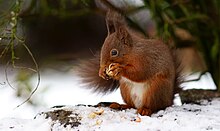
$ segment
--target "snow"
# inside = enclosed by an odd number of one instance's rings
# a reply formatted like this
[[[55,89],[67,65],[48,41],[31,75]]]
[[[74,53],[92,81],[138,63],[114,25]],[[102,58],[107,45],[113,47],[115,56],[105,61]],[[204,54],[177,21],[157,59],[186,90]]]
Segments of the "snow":
[[[52,129],[53,131],[86,130],[102,130],[109,131],[122,129],[123,130],[165,130],[169,130],[173,131],[178,130],[193,130],[197,131],[204,130],[220,130],[220,99],[215,99],[211,102],[203,101],[201,105],[186,104],[181,106],[177,106],[169,107],[165,110],[160,111],[150,117],[146,116],[139,116],[134,109],[131,109],[123,111],[115,111],[108,108],[101,108],[105,111],[103,114],[95,116],[95,118],[89,118],[90,114],[100,109],[99,108],[80,106],[73,106],[78,104],[93,105],[103,101],[123,103],[119,90],[111,94],[104,96],[96,94],[92,94],[89,90],[82,88],[78,82],[77,78],[72,71],[68,72],[61,72],[48,69],[41,71],[41,82],[39,88],[32,98],[33,102],[39,104],[39,106],[33,106],[27,103],[18,108],[14,108],[25,100],[24,99],[15,97],[15,90],[9,87],[9,85],[5,84],[4,70],[0,66],[0,101],[1,105],[0,114],[0,130],[7,131],[7,130],[22,131],[36,130],[37,131],[47,131]],[[79,126],[73,128],[70,126],[65,127],[60,125],[58,121],[53,121],[49,118],[45,120],[45,115],[38,115],[37,114],[41,112],[45,112],[58,109],[51,109],[50,107],[59,105],[69,105],[61,108],[62,109],[71,111],[79,114],[82,118]],[[187,83],[184,88],[203,86],[206,88],[208,84],[210,89],[214,89],[216,88],[211,80],[210,74],[205,74],[201,80],[191,85]],[[15,78],[16,71],[9,73],[9,78],[12,85],[16,86]],[[35,87],[37,79],[35,75],[30,81]],[[140,123],[133,120],[138,118],[142,119]],[[178,104],[179,103],[177,98],[176,100]],[[190,77],[196,77],[195,75]],[[36,115],[36,119],[33,119]]]
[[[12,130],[17,131],[49,131],[50,129],[50,120],[46,120],[45,118],[41,117],[42,118],[34,119],[29,119],[13,118],[4,118],[0,120],[0,130],[5,131],[14,131]]]
[[[51,109],[49,111],[61,109],[78,113],[81,118],[80,123],[82,124],[77,127],[66,126],[60,125],[58,121],[53,121],[49,118],[45,120],[45,115],[40,114],[36,116],[36,119],[25,119],[5,118],[0,120],[0,129],[5,131],[9,130],[23,131],[35,130],[39,131],[47,131],[51,129],[54,131],[70,131],[72,130],[89,131],[97,130],[112,131],[121,129],[129,131],[137,130],[141,131],[152,130],[175,131],[177,130],[180,131],[191,130],[195,131],[210,130],[216,131],[220,129],[220,99],[215,99],[210,102],[204,100],[201,105],[190,104],[186,104],[181,106],[177,106],[169,107],[166,110],[162,110],[157,113],[152,115],[151,117],[147,116],[141,116],[136,113],[135,109],[129,109],[121,111],[117,111],[102,107],[98,108],[85,106],[68,106],[59,108]],[[91,113],[95,112],[102,109],[105,111],[101,115],[97,115],[94,117],[89,117]],[[139,122],[135,121],[138,117],[142,120]]]
[[[15,97],[15,90],[13,89],[7,84],[0,85],[0,101],[1,105],[0,118],[8,117],[12,116],[20,118],[32,118],[35,114],[44,109],[57,105],[75,105],[80,104],[93,105],[97,104],[102,101],[114,101],[119,103],[123,103],[119,90],[111,94],[103,96],[101,95],[91,93],[91,91],[81,87],[79,82],[77,81],[77,77],[75,76],[73,71],[67,72],[61,72],[54,70],[47,69],[41,72],[41,80],[40,85],[37,91],[33,96],[32,99],[34,103],[41,104],[37,107],[27,104],[25,104],[18,108],[15,108],[25,100],[20,98]],[[2,74],[0,78],[0,83],[6,82],[4,75],[4,71],[0,66],[0,74]],[[15,75],[12,72],[8,73],[13,75],[9,77],[11,84],[15,87],[16,84],[14,79]],[[31,80],[32,86],[35,87],[36,85],[37,78],[35,75]],[[25,112],[25,115],[22,113]],[[16,71],[13,72],[16,73]]]
[[[212,79],[211,74],[207,72],[206,74],[205,72],[204,76],[203,74],[199,81],[194,81],[186,83],[183,83],[182,86],[183,86],[185,90],[190,89],[212,89],[212,90],[216,89],[216,87]],[[194,73],[193,75],[189,75],[186,77],[186,81],[187,80],[197,79],[200,74],[201,73]]]

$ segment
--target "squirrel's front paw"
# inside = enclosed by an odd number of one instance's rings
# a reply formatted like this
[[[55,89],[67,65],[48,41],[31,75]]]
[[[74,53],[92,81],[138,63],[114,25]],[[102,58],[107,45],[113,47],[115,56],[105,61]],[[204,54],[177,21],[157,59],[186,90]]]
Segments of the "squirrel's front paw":
[[[122,69],[120,65],[121,64],[115,63],[111,63],[107,69],[106,72],[106,74],[110,77],[115,79],[119,79],[120,78],[120,74]]]
[[[108,76],[106,72],[107,69],[104,67],[105,68],[100,68],[99,72],[99,76],[106,80],[109,80],[110,78],[109,74]]]

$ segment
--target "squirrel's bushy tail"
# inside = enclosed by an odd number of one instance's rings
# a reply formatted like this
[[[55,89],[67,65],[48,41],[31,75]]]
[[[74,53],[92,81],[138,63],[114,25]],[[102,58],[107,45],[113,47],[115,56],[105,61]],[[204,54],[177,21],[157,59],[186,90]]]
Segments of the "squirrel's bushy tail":
[[[95,58],[89,59],[90,60],[80,62],[80,65],[78,66],[77,73],[80,78],[81,82],[85,85],[82,85],[87,88],[92,90],[93,91],[98,93],[107,94],[112,92],[119,88],[119,81],[111,79],[110,80],[106,80],[100,77],[99,76],[100,60],[100,56],[101,55],[97,54],[93,57]]]

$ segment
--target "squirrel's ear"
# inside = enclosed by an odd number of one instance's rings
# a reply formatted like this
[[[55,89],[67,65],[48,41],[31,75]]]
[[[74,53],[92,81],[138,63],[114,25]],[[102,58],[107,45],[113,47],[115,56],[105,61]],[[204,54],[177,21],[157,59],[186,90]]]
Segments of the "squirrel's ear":
[[[123,43],[127,45],[131,46],[132,42],[132,39],[127,29],[127,25],[125,20],[123,16],[119,13],[115,11],[111,10],[108,10],[106,14],[106,22],[107,26],[108,34],[109,35],[115,32],[117,33],[116,35],[121,41]]]
[[[123,26],[127,23],[124,21],[124,17],[119,13],[115,11],[109,9],[106,14],[106,22],[108,33],[108,35],[113,33],[116,32],[119,27],[123,25]]]
[[[132,46],[132,40],[131,36],[128,31],[126,27],[125,26],[121,26],[117,28],[116,32],[117,34],[116,35],[123,44],[130,46]]]
[[[115,27],[113,21],[110,21],[106,19],[106,23],[108,34],[109,35],[115,32]]]
[[[115,12],[111,10],[108,10],[106,14],[106,23],[108,34],[109,35],[115,32],[115,22],[114,15],[115,17]]]

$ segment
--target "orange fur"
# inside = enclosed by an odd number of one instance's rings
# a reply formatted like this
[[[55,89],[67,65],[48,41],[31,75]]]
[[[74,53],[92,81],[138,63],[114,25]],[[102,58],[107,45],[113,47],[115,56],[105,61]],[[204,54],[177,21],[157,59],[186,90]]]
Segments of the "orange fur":
[[[136,111],[142,115],[150,115],[154,112],[172,105],[173,98],[174,94],[175,77],[175,63],[172,54],[171,50],[162,41],[153,39],[147,39],[140,35],[137,35],[138,33],[128,28],[125,23],[118,18],[122,17],[116,13],[111,15],[119,19],[112,19],[107,16],[107,26],[109,31],[102,48],[101,53],[100,66],[100,70],[99,75],[103,78],[114,79],[119,80],[119,82],[121,93],[123,99],[127,105],[138,109]],[[111,56],[111,50],[117,50],[118,52],[117,56]]]
[[[174,91],[175,87],[179,86],[178,78],[178,74],[176,61],[176,57],[173,56],[173,51],[166,45],[160,40],[152,39],[147,39],[145,38],[137,32],[132,30],[126,25],[125,21],[121,15],[115,12],[110,11],[107,15],[106,22],[107,23],[108,35],[105,40],[101,50],[99,61],[99,66],[92,66],[88,64],[87,65],[90,70],[85,72],[84,78],[86,82],[90,82],[90,85],[95,85],[95,90],[105,93],[110,92],[120,87],[122,97],[127,106],[122,107],[129,107],[137,108],[137,112],[143,115],[150,115],[155,112],[159,110],[164,109],[169,106],[173,104]],[[121,107],[117,103],[110,106],[113,107]],[[91,67],[95,67],[95,71],[91,71]],[[100,78],[96,78],[99,74]]]

